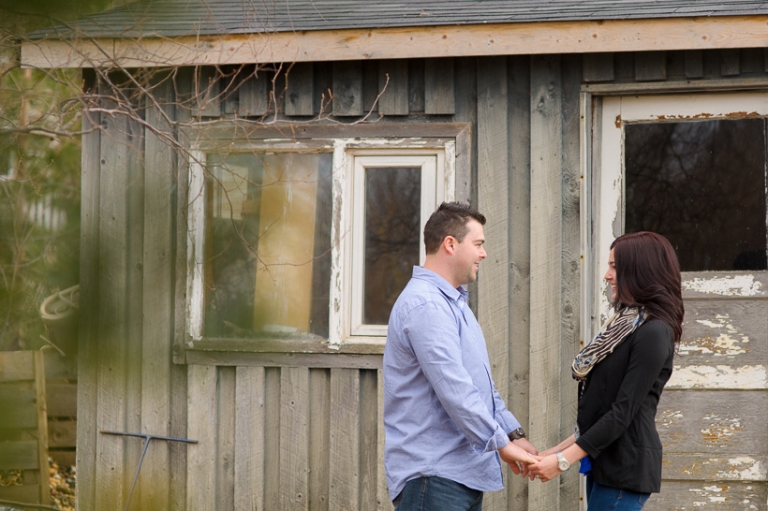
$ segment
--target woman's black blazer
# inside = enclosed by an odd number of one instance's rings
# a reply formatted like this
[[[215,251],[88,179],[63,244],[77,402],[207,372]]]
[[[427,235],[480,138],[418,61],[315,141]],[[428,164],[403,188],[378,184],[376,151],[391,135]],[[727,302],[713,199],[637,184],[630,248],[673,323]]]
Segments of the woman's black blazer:
[[[580,390],[577,420],[580,436],[575,442],[592,457],[592,477],[595,482],[611,487],[646,493],[659,492],[661,480],[662,447],[655,425],[655,418],[660,395],[672,372],[674,352],[674,337],[671,327],[658,320],[648,320],[618,345],[612,353],[594,367]]]

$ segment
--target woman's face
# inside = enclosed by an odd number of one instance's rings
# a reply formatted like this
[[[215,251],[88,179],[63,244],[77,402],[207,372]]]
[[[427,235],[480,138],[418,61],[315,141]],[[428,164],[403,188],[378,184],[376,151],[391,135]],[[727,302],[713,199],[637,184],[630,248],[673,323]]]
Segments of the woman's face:
[[[608,269],[604,277],[609,284],[611,288],[611,301],[616,304],[617,300],[617,290],[616,269],[614,257],[614,249],[611,249],[609,256],[608,265]]]

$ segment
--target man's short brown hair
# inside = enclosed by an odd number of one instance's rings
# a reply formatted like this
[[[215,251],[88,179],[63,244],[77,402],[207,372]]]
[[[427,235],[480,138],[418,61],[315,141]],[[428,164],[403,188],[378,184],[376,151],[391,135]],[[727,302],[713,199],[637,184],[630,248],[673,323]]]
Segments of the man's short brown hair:
[[[443,202],[435,212],[431,215],[426,224],[424,230],[424,238],[426,253],[433,254],[437,252],[444,239],[448,236],[450,236],[461,242],[470,229],[466,225],[471,219],[475,220],[482,225],[486,225],[486,217],[474,209],[468,204],[457,202]]]

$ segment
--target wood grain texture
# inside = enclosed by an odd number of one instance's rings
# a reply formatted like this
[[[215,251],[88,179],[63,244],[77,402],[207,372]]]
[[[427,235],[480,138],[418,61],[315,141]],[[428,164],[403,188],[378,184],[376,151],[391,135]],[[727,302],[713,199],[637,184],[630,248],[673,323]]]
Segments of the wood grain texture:
[[[563,246],[562,191],[563,156],[562,81],[561,58],[556,56],[531,58],[531,251],[530,366],[536,369],[536,377],[530,378],[530,437],[534,445],[549,446],[560,442],[561,373],[562,325],[559,320],[562,309],[562,252]],[[559,492],[556,486],[530,484],[529,489],[529,511],[559,509]]]
[[[359,490],[360,422],[359,412],[360,404],[360,379],[358,370],[348,369],[331,369],[330,404],[333,418],[330,427],[329,498],[329,510],[354,511],[359,509],[360,494]]]
[[[487,222],[484,227],[485,247],[488,257],[482,262],[478,278],[477,316],[484,333],[494,382],[500,395],[506,397],[509,389],[509,332],[508,328],[509,302],[509,161],[508,146],[507,63],[506,58],[489,58],[478,61],[477,89],[478,94],[478,209],[486,216]],[[488,507],[503,509],[507,507],[505,491],[487,494]]]
[[[309,404],[309,418],[310,422],[309,435],[309,443],[310,447],[308,456],[309,466],[309,511],[329,511],[329,492],[330,486],[329,461],[331,426],[331,416],[330,369],[310,369],[309,376],[309,391],[310,395]]]
[[[314,68],[312,63],[295,63],[287,73],[286,80],[287,84],[285,104],[285,114],[288,116],[311,116],[316,114],[315,106],[314,85]]]
[[[243,81],[238,90],[239,99],[238,104],[238,115],[241,117],[262,117],[268,113],[270,106],[270,95],[269,93],[271,85],[268,74],[263,70],[259,70],[257,65],[257,69]]]
[[[570,376],[570,366],[580,347],[580,268],[581,244],[580,229],[581,225],[580,208],[581,177],[580,160],[580,135],[579,78],[583,73],[580,58],[569,55],[562,58],[562,169],[561,180],[562,236],[560,278],[561,307],[560,314],[561,327],[560,340],[561,345],[560,376],[560,424],[559,437],[564,440],[573,433],[577,410],[577,386]],[[575,470],[561,475],[560,498],[560,511],[579,511],[579,477]]]
[[[661,81],[666,80],[667,76],[666,63],[666,52],[639,52],[635,54],[635,80],[640,81]]]
[[[98,342],[100,347],[98,360],[97,417],[96,424],[99,429],[115,431],[126,431],[126,409],[123,400],[126,395],[128,312],[129,263],[128,256],[128,183],[131,145],[130,126],[125,116],[119,115],[103,119],[100,154],[101,172],[100,180],[99,231],[99,302],[98,309],[99,327]],[[95,503],[95,509],[121,508],[124,504],[125,440],[121,436],[99,435],[96,440]]]
[[[144,152],[145,169],[144,176],[144,233],[142,317],[141,360],[141,431],[164,436],[170,436],[171,410],[171,383],[173,328],[174,227],[175,155],[172,147],[175,137],[170,122],[175,116],[172,82],[166,81],[158,84],[146,112],[146,121],[155,129],[145,131]],[[158,442],[147,455],[142,465],[143,477],[141,481],[140,509],[167,509],[170,480],[169,467],[169,445]]]
[[[281,371],[280,404],[280,464],[279,468],[281,509],[308,510],[309,504],[309,369],[304,367],[284,367]]]
[[[378,90],[380,94],[378,110],[380,114],[387,116],[401,116],[408,115],[409,111],[409,74],[408,65],[409,61],[405,59],[397,60],[385,60],[379,62],[378,77]]]
[[[363,111],[362,104],[362,67],[359,61],[348,62],[344,61],[333,63],[333,101],[332,112],[334,116],[352,117],[362,115]]]
[[[720,60],[721,58],[720,72],[721,76],[737,76],[741,73],[740,58],[740,49],[725,49],[720,51]]]
[[[217,372],[217,394],[216,399],[217,415],[216,419],[217,431],[216,437],[217,443],[214,469],[216,474],[216,509],[234,509],[235,482],[236,416],[236,386],[235,375],[236,367],[218,367]]]
[[[587,54],[583,55],[583,80],[585,83],[610,82],[615,79],[614,66],[614,53],[595,53],[593,54]]]
[[[280,509],[280,473],[279,469],[280,443],[279,437],[282,425],[280,421],[281,417],[280,406],[281,367],[272,367],[265,369],[265,422],[265,426],[264,477],[264,510]]]
[[[765,483],[739,482],[730,481],[726,483],[715,481],[708,481],[692,486],[688,481],[663,481],[660,493],[652,495],[643,509],[650,511],[689,511],[703,509],[717,511],[731,511],[747,509],[763,509],[768,498],[768,487]]]
[[[446,58],[444,59],[425,59],[425,113],[429,115],[451,115],[456,112],[455,81],[454,58]]]
[[[703,52],[700,50],[694,50],[685,52],[685,74],[686,78],[703,78],[704,74],[704,67]]]
[[[259,367],[236,367],[236,415],[235,430],[234,501],[234,511],[251,511],[264,509],[264,471],[265,409],[264,405],[265,375],[264,369]]]
[[[98,311],[99,271],[99,228],[101,124],[100,114],[86,109],[81,118],[84,133],[81,144],[81,220],[80,243],[80,307],[93,311]],[[98,314],[90,314],[81,316],[78,349],[78,401],[81,407],[78,411],[78,442],[80,446],[76,462],[80,479],[76,496],[77,508],[84,511],[95,511],[95,487],[97,424],[98,354],[99,350]]]
[[[187,369],[189,389],[188,394],[188,437],[199,442],[188,447],[187,470],[186,511],[207,511],[218,508],[216,501],[217,495],[217,434],[217,370],[215,366],[189,365]]]

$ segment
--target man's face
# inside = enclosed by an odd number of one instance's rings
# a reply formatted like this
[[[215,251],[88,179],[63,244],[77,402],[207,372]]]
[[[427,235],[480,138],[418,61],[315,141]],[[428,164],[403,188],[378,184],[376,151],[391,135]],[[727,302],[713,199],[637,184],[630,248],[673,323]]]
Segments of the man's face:
[[[484,247],[485,240],[483,226],[474,219],[470,219],[466,225],[468,230],[462,241],[456,243],[456,248],[454,252],[454,270],[455,282],[459,285],[464,285],[473,282],[477,279],[477,274],[480,261],[487,257]]]

